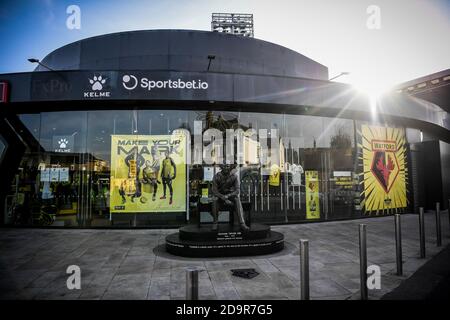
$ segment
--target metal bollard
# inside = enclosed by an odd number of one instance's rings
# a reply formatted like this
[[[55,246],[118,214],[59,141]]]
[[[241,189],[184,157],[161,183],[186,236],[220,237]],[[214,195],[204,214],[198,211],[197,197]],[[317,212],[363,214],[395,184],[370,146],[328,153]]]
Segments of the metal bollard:
[[[449,228],[450,226],[450,199],[448,199],[448,209],[447,207],[449,222]]]
[[[361,299],[363,300],[367,300],[368,298],[367,279],[367,258],[366,235],[366,225],[364,224],[360,224],[359,227],[359,242],[360,264],[360,283]]]
[[[198,300],[198,269],[194,268],[188,268],[186,271],[186,300]]]
[[[442,244],[441,231],[440,214],[440,204],[438,201],[436,204],[436,235],[437,239],[436,242],[438,247],[440,247]]]
[[[421,207],[419,209],[419,224],[420,244],[420,258],[424,258],[426,257],[425,242],[425,237],[424,218],[424,209],[425,208]]]
[[[400,214],[395,214],[395,230],[396,250],[396,255],[397,271],[397,275],[401,276],[403,274],[402,261],[402,253],[401,232],[401,221]]]
[[[310,299],[309,290],[309,241],[307,240],[302,239],[301,241],[300,239],[300,284],[301,288],[300,293],[300,299],[303,300],[308,300]]]

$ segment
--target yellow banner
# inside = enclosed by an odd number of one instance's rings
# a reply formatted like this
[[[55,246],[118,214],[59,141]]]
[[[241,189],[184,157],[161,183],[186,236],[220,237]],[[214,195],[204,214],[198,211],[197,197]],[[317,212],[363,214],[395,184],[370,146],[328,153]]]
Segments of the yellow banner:
[[[364,177],[364,203],[366,211],[378,211],[393,208],[403,208],[407,206],[406,187],[406,147],[405,132],[403,128],[394,128],[375,126],[362,125],[362,143],[363,155]]]
[[[272,165],[270,168],[269,185],[272,186],[279,186],[280,184],[280,167],[276,164],[272,164]]]
[[[305,171],[306,198],[306,219],[319,219],[320,217],[319,191],[319,182],[318,171]]]
[[[115,213],[172,212],[186,211],[186,137],[182,134],[175,135],[111,135],[111,173],[110,196],[110,212]]]

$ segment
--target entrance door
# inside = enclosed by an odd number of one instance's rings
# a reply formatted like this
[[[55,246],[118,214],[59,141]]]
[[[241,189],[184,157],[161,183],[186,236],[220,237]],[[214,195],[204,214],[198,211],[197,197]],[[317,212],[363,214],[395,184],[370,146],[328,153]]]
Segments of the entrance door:
[[[33,225],[63,226],[69,227],[79,226],[89,226],[91,210],[91,198],[89,193],[90,177],[90,173],[89,156],[83,153],[46,153],[41,154],[38,173],[39,197],[38,202],[40,206],[34,208],[32,222]]]
[[[65,111],[61,112],[49,112],[22,116],[21,119],[36,141],[35,153],[23,156],[23,168],[32,168],[36,187],[29,192],[33,195],[30,205],[32,213],[32,225],[41,225],[75,227],[88,226],[90,206],[89,182],[90,176],[90,161],[86,146],[87,122],[87,112],[81,111]]]

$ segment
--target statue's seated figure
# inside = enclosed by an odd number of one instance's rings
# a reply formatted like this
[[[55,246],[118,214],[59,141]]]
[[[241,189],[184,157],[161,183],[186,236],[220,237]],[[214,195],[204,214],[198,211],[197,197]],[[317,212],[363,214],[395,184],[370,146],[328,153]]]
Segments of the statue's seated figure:
[[[244,213],[240,197],[240,183],[235,166],[226,164],[221,166],[221,171],[216,174],[213,179],[212,188],[213,200],[212,205],[213,225],[212,229],[217,231],[218,225],[218,213],[221,208],[225,206],[232,207],[237,215],[240,224],[241,230],[248,231],[249,229],[244,220]]]

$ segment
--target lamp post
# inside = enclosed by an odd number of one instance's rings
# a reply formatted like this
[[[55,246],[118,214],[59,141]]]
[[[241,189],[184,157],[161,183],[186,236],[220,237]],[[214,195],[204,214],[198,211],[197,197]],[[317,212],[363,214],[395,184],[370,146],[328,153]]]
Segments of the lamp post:
[[[349,75],[351,73],[347,72],[342,72],[336,76],[333,77],[329,79],[329,81],[333,80],[341,76],[345,75]]]
[[[28,58],[30,59],[26,59],[31,63],[36,63],[41,66],[51,71],[55,71],[55,70],[51,68],[40,62],[40,60],[35,58]]]
[[[68,80],[64,74],[57,70],[51,68],[39,61],[41,60],[34,58],[28,58],[30,59],[26,59],[31,63],[36,63],[41,66],[49,70],[49,71],[53,72],[59,77],[68,85]]]
[[[215,55],[208,55],[208,59],[209,61],[207,71],[209,71],[211,63],[212,62],[210,61],[215,59]]]

